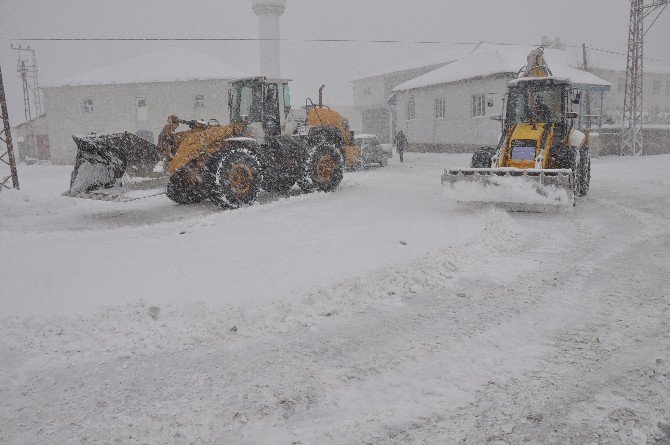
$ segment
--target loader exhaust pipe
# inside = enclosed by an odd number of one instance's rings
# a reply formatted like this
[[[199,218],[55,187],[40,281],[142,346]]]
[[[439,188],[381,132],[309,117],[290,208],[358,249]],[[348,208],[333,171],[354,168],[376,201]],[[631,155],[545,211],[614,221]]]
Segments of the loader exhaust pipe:
[[[323,107],[323,89],[325,88],[325,84],[323,84],[319,89],[319,107]]]

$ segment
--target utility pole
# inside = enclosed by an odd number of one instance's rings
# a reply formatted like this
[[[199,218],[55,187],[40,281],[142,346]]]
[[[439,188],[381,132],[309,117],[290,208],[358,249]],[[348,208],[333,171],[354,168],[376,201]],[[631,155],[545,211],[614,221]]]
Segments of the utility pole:
[[[43,113],[41,95],[39,87],[39,78],[38,73],[39,69],[36,60],[36,51],[28,46],[24,48],[22,45],[15,46],[11,44],[11,49],[16,50],[18,59],[17,68],[18,77],[21,79],[23,89],[24,111],[25,122],[28,127],[26,146],[28,151],[32,157],[39,158],[37,143],[34,128],[33,119],[42,115]]]
[[[0,71],[0,106],[3,124],[3,128],[0,132],[0,139],[5,143],[6,149],[0,156],[0,161],[10,167],[10,176],[4,177],[0,177],[0,191],[3,189],[19,189],[19,184],[18,175],[16,167],[16,161],[14,155],[7,106],[1,68]],[[10,179],[12,180],[12,187],[7,185]]]
[[[584,90],[584,113],[588,116],[586,121],[588,130],[591,128],[591,118],[593,117],[591,114],[591,106],[590,95],[588,90]],[[588,62],[586,44],[584,43],[582,44],[583,58],[583,64],[582,69],[588,73]]]
[[[644,0],[631,0],[627,60],[625,94],[622,121],[621,155],[641,155],[643,151],[642,127],[643,123],[643,97],[644,91],[643,86],[644,36],[669,4],[670,0],[651,0],[646,5]],[[661,8],[649,27],[645,31],[644,24],[644,18]]]

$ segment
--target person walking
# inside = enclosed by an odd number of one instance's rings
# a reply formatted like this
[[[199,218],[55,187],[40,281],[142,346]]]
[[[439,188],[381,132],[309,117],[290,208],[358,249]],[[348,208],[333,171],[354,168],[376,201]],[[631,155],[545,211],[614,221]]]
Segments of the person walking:
[[[403,157],[404,151],[407,147],[407,139],[403,131],[401,129],[397,134],[395,138],[395,142],[397,151],[398,151],[399,157],[401,164],[403,161]]]

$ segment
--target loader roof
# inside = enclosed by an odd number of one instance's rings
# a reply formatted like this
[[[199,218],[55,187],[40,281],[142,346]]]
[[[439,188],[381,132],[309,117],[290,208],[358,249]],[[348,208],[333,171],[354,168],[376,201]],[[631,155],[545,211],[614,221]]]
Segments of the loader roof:
[[[138,56],[91,71],[76,75],[63,80],[45,83],[44,87],[127,84],[140,83],[167,82],[201,80],[211,80],[230,79],[244,77],[244,73],[214,58],[183,47],[168,47],[160,50]]]

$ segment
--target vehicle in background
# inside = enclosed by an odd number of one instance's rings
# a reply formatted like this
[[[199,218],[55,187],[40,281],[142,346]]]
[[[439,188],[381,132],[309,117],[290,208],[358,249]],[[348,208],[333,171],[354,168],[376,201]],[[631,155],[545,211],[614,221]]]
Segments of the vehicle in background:
[[[370,134],[356,134],[354,137],[355,145],[360,146],[360,158],[357,166],[361,168],[367,165],[374,164],[378,164],[383,167],[387,165],[390,158],[392,158],[392,146],[383,146],[380,142],[378,136]]]

